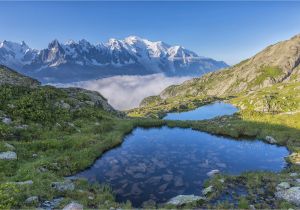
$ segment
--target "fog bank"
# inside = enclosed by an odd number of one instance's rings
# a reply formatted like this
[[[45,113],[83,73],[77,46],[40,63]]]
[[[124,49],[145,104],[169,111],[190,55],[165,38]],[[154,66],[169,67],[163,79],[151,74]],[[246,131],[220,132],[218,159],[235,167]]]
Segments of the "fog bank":
[[[79,87],[100,92],[108,101],[114,108],[121,110],[125,110],[133,108],[138,107],[142,99],[148,96],[155,95],[159,94],[162,90],[171,85],[182,83],[182,82],[191,78],[192,77],[167,77],[162,74],[152,74],[154,75],[140,76],[115,76],[107,78],[102,79],[85,81],[65,84],[56,84],[56,86],[73,87]]]

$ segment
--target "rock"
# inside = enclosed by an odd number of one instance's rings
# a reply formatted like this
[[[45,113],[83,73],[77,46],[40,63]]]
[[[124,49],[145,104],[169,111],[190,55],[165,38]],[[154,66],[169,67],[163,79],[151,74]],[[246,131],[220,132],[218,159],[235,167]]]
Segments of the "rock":
[[[73,191],[75,188],[75,186],[71,181],[67,180],[68,181],[60,182],[53,182],[51,185],[52,187],[58,191],[62,192],[67,191]]]
[[[50,201],[44,201],[41,205],[40,207],[43,209],[49,210],[56,209],[64,198],[62,197],[58,198],[56,198]]]
[[[37,203],[39,200],[38,196],[30,196],[32,197],[28,197],[25,201],[26,205],[27,204]]]
[[[265,139],[268,143],[273,144],[277,143],[277,141],[271,136],[266,136]]]
[[[34,153],[34,154],[31,155],[33,156],[31,157],[36,158],[38,155]]]
[[[281,182],[281,183],[277,185],[276,190],[278,191],[290,188],[290,184],[287,182]]]
[[[291,178],[292,177],[294,177],[298,176],[298,173],[294,172],[295,173],[290,173]]]
[[[294,205],[299,206],[300,206],[300,187],[291,187],[291,188],[284,190],[278,191],[275,193],[275,197],[279,199],[282,199],[294,204]]]
[[[256,210],[255,206],[253,205],[249,205],[249,209],[252,210]]]
[[[24,124],[22,125],[15,126],[16,129],[21,129],[19,130],[25,129],[29,128],[27,127],[29,126]]]
[[[9,149],[11,150],[15,150],[15,147],[13,145],[6,143],[5,142],[4,146]]]
[[[83,210],[83,206],[82,205],[75,202],[71,202],[71,203],[64,207],[63,210]]]
[[[213,192],[213,186],[210,186],[202,190],[202,194],[205,196]]]
[[[180,187],[184,185],[184,183],[182,177],[175,177],[174,184],[175,187]]]
[[[95,106],[95,103],[91,101],[85,101],[86,104],[91,106]]]
[[[207,176],[211,177],[215,175],[220,173],[220,171],[216,169],[215,170],[211,170],[211,171],[207,173]]]
[[[171,199],[167,202],[167,204],[171,204],[174,205],[179,206],[189,203],[196,201],[202,200],[206,199],[200,196],[190,195],[179,195]]]
[[[11,124],[12,122],[12,120],[10,118],[6,117],[5,116],[2,120],[3,123],[7,125]]]
[[[143,192],[139,187],[138,183],[134,183],[133,185],[130,193],[134,195],[139,195],[143,193]]]
[[[33,183],[33,181],[32,180],[28,180],[26,181],[16,182],[12,182],[12,183],[20,185],[32,185]]]
[[[6,151],[8,152],[1,152],[0,155],[0,160],[13,160],[17,159],[17,155],[16,153],[11,151]]]
[[[162,176],[163,180],[167,182],[169,182],[173,179],[173,175],[166,174]]]
[[[298,165],[300,165],[300,153],[298,152],[293,152],[292,154],[288,156],[291,163]]]
[[[55,105],[56,106],[60,108],[69,110],[71,107],[68,103],[65,103],[62,99],[60,102],[56,102]]]

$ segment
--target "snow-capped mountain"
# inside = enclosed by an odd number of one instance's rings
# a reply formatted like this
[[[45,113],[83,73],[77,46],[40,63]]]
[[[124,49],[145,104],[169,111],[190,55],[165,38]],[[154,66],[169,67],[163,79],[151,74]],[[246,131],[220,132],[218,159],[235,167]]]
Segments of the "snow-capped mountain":
[[[115,75],[143,75],[157,73],[164,73],[168,75],[198,75],[229,66],[221,61],[216,61],[212,59],[198,56],[197,54],[180,46],[172,46],[160,41],[154,42],[134,36],[130,36],[123,40],[111,39],[106,43],[102,43],[94,45],[85,40],[76,41],[69,41],[63,44],[56,40],[51,42],[46,49],[36,50],[29,48],[23,41],[21,44],[5,41],[0,44],[0,63],[45,82],[66,82],[100,78]]]
[[[19,70],[22,69],[23,65],[30,64],[37,54],[39,52],[28,47],[28,45],[24,42],[21,43],[21,44],[8,41],[4,40],[6,41],[0,42],[0,63]]]

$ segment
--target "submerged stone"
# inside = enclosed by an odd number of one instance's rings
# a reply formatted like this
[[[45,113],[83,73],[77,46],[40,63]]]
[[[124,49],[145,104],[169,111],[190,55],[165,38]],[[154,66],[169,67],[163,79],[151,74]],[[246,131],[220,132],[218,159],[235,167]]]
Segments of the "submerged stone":
[[[220,173],[221,172],[217,169],[213,170],[211,170],[211,171],[207,173],[207,176],[211,177],[215,175]]]
[[[189,203],[196,201],[202,200],[206,199],[200,196],[190,195],[179,195],[171,199],[167,202],[167,204],[171,204],[174,205],[179,206]]]

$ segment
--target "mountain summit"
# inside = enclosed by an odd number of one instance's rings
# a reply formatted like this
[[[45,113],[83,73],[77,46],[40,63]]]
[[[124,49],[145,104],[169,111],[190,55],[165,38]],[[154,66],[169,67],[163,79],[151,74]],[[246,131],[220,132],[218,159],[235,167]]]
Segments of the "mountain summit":
[[[136,36],[129,36],[123,40],[111,39],[106,43],[101,43],[94,45],[85,40],[75,41],[69,41],[65,43],[61,43],[57,40],[51,41],[46,49],[38,50],[31,49],[24,43],[20,44],[6,41],[0,42],[0,63],[9,67],[14,68],[23,73],[45,82],[66,82],[98,78],[116,75],[143,75],[157,73],[163,73],[170,76],[183,75],[192,75],[197,76],[222,68],[229,66],[222,61],[217,61],[212,59],[199,56],[195,53],[180,46],[172,46],[160,41],[153,42]]]

